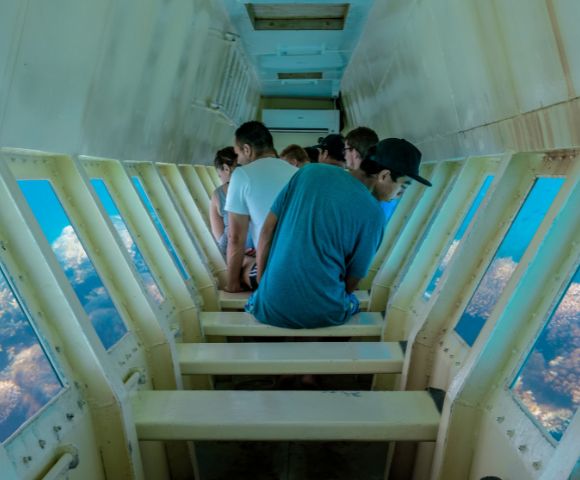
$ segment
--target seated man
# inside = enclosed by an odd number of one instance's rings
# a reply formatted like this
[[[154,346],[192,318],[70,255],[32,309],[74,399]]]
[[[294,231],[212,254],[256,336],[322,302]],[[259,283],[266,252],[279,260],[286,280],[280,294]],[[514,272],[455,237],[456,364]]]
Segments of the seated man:
[[[229,226],[227,250],[227,292],[242,292],[242,285],[246,288],[254,289],[258,286],[255,280],[256,272],[254,267],[255,263],[244,256],[248,230],[254,245],[258,242],[263,223],[275,198],[297,170],[297,168],[276,157],[272,136],[267,128],[260,122],[252,121],[243,124],[236,130],[234,149],[237,156],[238,164],[244,167],[235,169],[231,177],[226,199],[225,208],[229,215]]]
[[[310,163],[309,157],[306,151],[300,146],[296,144],[292,144],[284,148],[280,154],[280,158],[286,161],[297,168],[301,168],[306,165]]]
[[[358,170],[370,147],[374,146],[379,140],[377,134],[371,129],[367,127],[357,127],[349,132],[345,138],[344,154],[346,162],[347,169],[352,170]],[[398,203],[399,198],[403,193],[406,186],[405,184],[397,197],[387,202],[381,202],[381,206],[384,212],[387,221],[391,218]]]
[[[342,168],[345,168],[344,147],[344,140],[341,134],[331,134],[323,138],[322,136],[319,140],[319,144],[315,146],[319,151],[318,163],[321,163],[338,166]]]
[[[379,140],[377,134],[371,129],[367,127],[357,127],[349,132],[345,138],[344,147],[344,155],[346,163],[346,167],[350,170],[358,170],[370,147],[371,147],[377,144]]]
[[[309,165],[300,170],[279,194],[264,224],[258,247],[258,272],[259,288],[249,299],[245,309],[261,322],[288,328],[313,328],[344,324],[358,309],[358,302],[352,293],[360,280],[366,275],[371,261],[382,240],[385,218],[379,202],[394,197],[409,177],[427,185],[431,184],[418,175],[421,153],[417,148],[405,140],[392,138],[381,141],[371,149],[358,170],[351,172],[326,165]]]

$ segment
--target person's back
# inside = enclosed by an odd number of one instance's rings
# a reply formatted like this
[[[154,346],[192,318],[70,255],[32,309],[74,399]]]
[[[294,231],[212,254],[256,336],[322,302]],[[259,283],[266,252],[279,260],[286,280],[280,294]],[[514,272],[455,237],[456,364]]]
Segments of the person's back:
[[[272,135],[261,122],[251,121],[243,124],[236,130],[234,148],[238,162],[244,168],[239,168],[232,174],[226,200],[225,209],[228,213],[229,221],[229,232],[227,252],[227,266],[228,270],[226,290],[230,292],[239,292],[245,287],[253,290],[257,287],[256,278],[255,260],[247,255],[245,247],[248,231],[253,242],[257,244],[262,226],[270,208],[277,194],[297,170],[295,167],[276,157]]]
[[[419,175],[421,153],[415,146],[403,139],[384,139],[370,149],[359,170],[349,172],[334,166],[312,165],[305,167],[295,175],[277,197],[264,223],[257,250],[257,277],[260,286],[248,301],[245,311],[254,314],[260,322],[287,328],[313,328],[341,324],[358,311],[358,302],[352,293],[361,279],[365,276],[382,239],[385,221],[380,202],[395,198],[410,178],[429,186],[430,182]]]
[[[320,164],[307,166],[294,176],[271,208],[274,213],[280,213],[278,227],[272,245],[267,267],[259,289],[254,295],[254,307],[252,313],[261,321],[278,326],[292,328],[311,328],[343,323],[348,319],[350,308],[350,296],[346,293],[345,280],[348,276],[362,278],[382,238],[384,219],[379,203],[362,183],[349,173],[333,166]]]
[[[232,176],[230,189],[227,200],[226,209],[228,211],[250,216],[250,236],[256,246],[262,226],[273,202],[278,194],[298,169],[277,157],[262,158],[235,170]]]

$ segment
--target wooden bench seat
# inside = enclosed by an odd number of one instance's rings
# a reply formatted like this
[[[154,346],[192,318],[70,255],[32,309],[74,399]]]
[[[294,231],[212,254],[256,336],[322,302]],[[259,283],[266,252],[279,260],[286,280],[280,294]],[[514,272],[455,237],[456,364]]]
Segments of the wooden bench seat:
[[[246,303],[250,292],[231,293],[221,290],[219,292],[219,301],[222,309],[235,310],[243,310],[244,306]],[[370,296],[367,290],[360,290],[355,292],[355,294],[360,303],[361,310],[367,310]]]
[[[148,440],[304,441],[436,441],[440,414],[434,401],[428,392],[308,391],[270,391],[262,392],[240,391],[140,391],[132,397],[133,415],[139,440]]]
[[[175,345],[182,374],[242,375],[263,374],[355,374],[401,373],[405,354],[400,344],[395,342],[276,342],[272,343],[212,343],[198,344],[184,343]]]
[[[276,327],[260,323],[252,315],[242,312],[201,312],[200,319],[204,333],[208,336],[267,336],[276,337],[280,336],[301,337],[379,337],[383,326],[383,314],[376,312],[362,312],[353,316],[345,325],[312,329],[288,329]]]

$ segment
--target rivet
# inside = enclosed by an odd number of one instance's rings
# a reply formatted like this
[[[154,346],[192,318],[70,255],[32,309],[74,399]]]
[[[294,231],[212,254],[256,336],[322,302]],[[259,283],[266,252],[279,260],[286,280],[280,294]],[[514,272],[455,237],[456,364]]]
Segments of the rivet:
[[[532,463],[533,468],[536,470],[540,470],[542,468],[542,464],[541,461],[536,461]]]
[[[74,414],[72,413],[67,413],[66,416],[66,418],[68,421],[72,421],[74,418]]]
[[[444,352],[448,352],[449,350],[449,348],[447,347],[443,349]]]
[[[519,447],[518,445],[518,450],[523,453],[527,451],[528,449],[527,445],[520,445]]]
[[[46,441],[42,439],[39,439],[38,442],[40,448],[43,449],[44,449],[46,445]]]
[[[127,359],[128,361],[131,357],[131,354],[125,354],[126,361]]]
[[[510,429],[506,431],[507,436],[511,438],[512,437],[514,436],[515,432],[515,431]]]
[[[449,356],[450,358],[454,358],[455,356],[455,354],[450,354]]]
[[[78,405],[79,409],[82,409],[84,406],[85,402],[82,400],[78,400],[77,403],[77,407]]]
[[[32,457],[30,456],[26,456],[22,458],[23,463],[27,464],[28,463],[32,460]]]
[[[496,417],[497,424],[498,423],[502,423],[505,419],[505,417],[503,416],[500,416]]]
[[[53,427],[53,431],[56,433],[60,432],[62,429],[62,427],[58,425],[54,426]]]
[[[460,366],[461,362],[457,361],[455,363],[456,366]]]
[[[59,352],[60,354],[61,350],[60,346],[55,346],[55,350],[58,354]]]

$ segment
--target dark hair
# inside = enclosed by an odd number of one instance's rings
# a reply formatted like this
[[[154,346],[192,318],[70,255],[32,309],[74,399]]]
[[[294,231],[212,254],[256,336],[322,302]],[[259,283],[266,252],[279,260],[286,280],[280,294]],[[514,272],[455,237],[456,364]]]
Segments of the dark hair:
[[[319,151],[317,148],[313,147],[304,147],[304,149],[307,154],[309,158],[311,163],[318,163]]]
[[[304,148],[296,144],[292,144],[284,148],[280,154],[280,157],[288,158],[296,161],[301,164],[310,161],[307,153]]]
[[[365,158],[370,147],[377,144],[379,140],[378,136],[375,131],[367,127],[359,127],[350,131],[346,136],[345,141],[360,154],[361,158]]]
[[[246,144],[252,147],[256,154],[259,155],[266,153],[270,151],[274,151],[273,142],[273,138],[270,132],[264,124],[258,121],[250,121],[243,124],[236,130],[235,134],[236,142],[240,147]]]
[[[406,174],[393,170],[387,166],[384,166],[377,162],[372,159],[376,154],[376,146],[372,145],[368,150],[367,154],[361,163],[360,168],[366,175],[370,176],[376,174],[384,170],[389,170],[392,181],[395,182],[401,177],[405,176]]]
[[[224,165],[228,165],[229,167],[233,167],[237,162],[237,154],[232,146],[228,146],[217,151],[214,160],[214,165],[216,169],[222,169]]]

